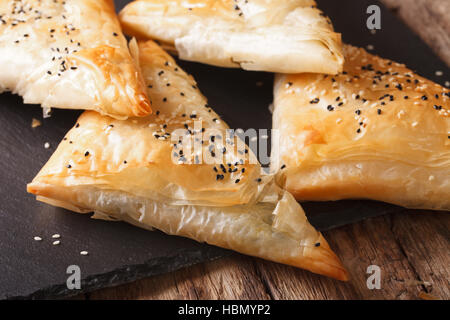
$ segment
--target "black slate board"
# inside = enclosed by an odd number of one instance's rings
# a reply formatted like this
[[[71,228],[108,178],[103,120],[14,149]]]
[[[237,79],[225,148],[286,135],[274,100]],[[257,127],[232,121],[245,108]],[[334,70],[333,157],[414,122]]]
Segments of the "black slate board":
[[[0,178],[2,182],[0,192],[0,298],[59,298],[131,281],[153,275],[172,271],[185,266],[226,255],[228,251],[182,238],[168,236],[158,231],[150,232],[121,223],[114,223],[89,219],[89,215],[76,214],[36,202],[25,190],[26,183],[30,181],[47,160],[65,134],[73,125],[80,112],[55,110],[51,118],[44,120],[42,126],[34,129],[30,127],[32,118],[42,119],[39,106],[23,105],[21,98],[10,94],[1,94],[0,99],[0,163]],[[408,64],[422,75],[443,84],[445,77],[435,77],[435,70],[442,70],[447,77],[450,71],[423,42],[384,8],[382,14],[382,30],[373,35],[366,29],[366,7],[376,1],[356,0],[319,0],[319,5],[332,19],[337,30],[343,33],[345,42],[361,46],[374,45],[377,54]],[[267,73],[249,72],[216,68],[189,62],[180,62],[181,66],[194,75],[199,82],[199,86],[216,110],[232,128],[271,128],[271,116],[267,108],[272,100],[272,75]],[[341,201],[332,203],[305,203],[304,207],[312,224],[322,230],[326,230],[363,219],[399,210],[396,206],[370,201]],[[80,266],[82,274],[82,291],[71,291],[66,288],[66,268],[73,264]],[[61,245],[52,246],[51,234],[61,233]],[[118,10],[127,2],[115,0]],[[35,235],[43,237],[43,241],[37,242],[32,239]],[[89,256],[82,256],[78,253],[83,250],[89,251]],[[50,142],[51,148],[44,149],[44,142]],[[256,82],[262,82],[262,86],[257,86]]]

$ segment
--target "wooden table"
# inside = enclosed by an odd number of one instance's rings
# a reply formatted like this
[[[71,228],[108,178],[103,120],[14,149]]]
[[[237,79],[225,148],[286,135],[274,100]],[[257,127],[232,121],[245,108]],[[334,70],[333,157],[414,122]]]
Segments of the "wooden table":
[[[346,283],[336,281],[294,268],[236,254],[230,257],[186,268],[173,273],[152,277],[126,285],[101,290],[76,297],[80,299],[420,299],[450,299],[450,215],[445,213],[405,210],[396,214],[375,218],[324,233],[331,246],[341,258],[351,274],[351,280]],[[450,0],[382,0],[391,8],[434,49],[437,54],[450,65]],[[369,265],[378,265],[382,272],[381,290],[368,290],[366,283],[367,275],[366,270]]]

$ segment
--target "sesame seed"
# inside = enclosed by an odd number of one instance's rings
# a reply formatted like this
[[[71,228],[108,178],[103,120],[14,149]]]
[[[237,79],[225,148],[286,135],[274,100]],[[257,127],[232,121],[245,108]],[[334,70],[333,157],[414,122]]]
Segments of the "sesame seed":
[[[444,73],[442,73],[444,72],[439,70],[435,72],[435,75],[438,76],[443,76]]]
[[[52,237],[54,239],[59,239],[61,237],[60,234],[53,234]]]
[[[88,251],[82,251],[81,250],[80,255],[84,255],[84,256],[88,255]]]
[[[42,241],[42,238],[38,236],[35,236],[34,239],[36,241]]]
[[[49,149],[50,147],[50,145],[47,141],[44,145],[45,150],[46,149]]]
[[[55,245],[59,245],[61,242],[58,240],[55,241],[51,244]]]

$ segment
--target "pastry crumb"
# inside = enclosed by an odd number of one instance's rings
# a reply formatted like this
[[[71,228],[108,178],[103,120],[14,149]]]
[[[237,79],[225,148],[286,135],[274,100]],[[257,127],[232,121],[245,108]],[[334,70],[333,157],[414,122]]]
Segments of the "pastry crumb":
[[[31,127],[34,128],[38,127],[42,125],[42,122],[40,120],[33,118],[32,119]]]

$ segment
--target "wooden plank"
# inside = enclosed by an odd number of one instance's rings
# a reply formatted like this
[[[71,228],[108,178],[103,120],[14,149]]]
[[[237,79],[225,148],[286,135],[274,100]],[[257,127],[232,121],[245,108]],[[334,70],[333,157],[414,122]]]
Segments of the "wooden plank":
[[[391,9],[413,30],[431,47],[440,58],[450,66],[450,22],[449,18],[450,6],[450,1],[446,0],[381,0],[381,2]]]
[[[87,295],[88,299],[239,299],[243,300],[248,299],[270,299],[271,297],[266,291],[262,282],[257,274],[253,259],[249,257],[238,255],[234,255],[228,258],[225,258],[207,263],[197,265],[171,273],[145,279],[129,284],[113,288],[103,289]]]
[[[320,277],[297,269],[265,262],[258,262],[260,271],[269,287],[274,298],[279,299],[420,299],[423,294],[440,299],[449,299],[450,295],[449,290],[450,240],[449,232],[450,216],[446,213],[429,212],[421,213],[406,210],[404,212],[388,216],[375,218],[349,226],[330,231],[325,236],[344,262],[351,274],[351,281],[347,283],[342,283]],[[367,276],[366,269],[371,264],[380,266],[382,273],[381,290],[368,290],[366,283]]]
[[[437,214],[432,212],[420,214],[416,212],[408,214],[406,210],[405,213],[396,215],[392,219],[391,229],[396,238],[397,243],[400,247],[410,263],[410,268],[415,274],[414,279],[396,279],[400,282],[407,286],[410,285],[418,284],[422,292],[439,299],[450,299],[450,274],[449,270],[450,262],[450,215],[446,213]]]
[[[312,274],[306,271],[270,262],[238,255],[204,264],[198,265],[169,274],[154,277],[119,287],[101,290],[91,294],[88,298],[95,299],[269,299],[417,299],[423,294],[442,299],[450,299],[448,278],[450,279],[447,268],[450,262],[449,249],[449,236],[450,216],[445,213],[422,213],[406,211],[393,215],[370,219],[366,221],[327,232],[326,237],[350,271],[352,281],[345,283]],[[381,290],[369,290],[366,285],[366,268],[372,264],[380,266],[382,273]]]

